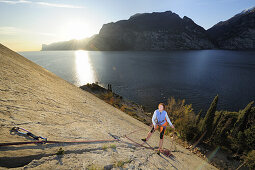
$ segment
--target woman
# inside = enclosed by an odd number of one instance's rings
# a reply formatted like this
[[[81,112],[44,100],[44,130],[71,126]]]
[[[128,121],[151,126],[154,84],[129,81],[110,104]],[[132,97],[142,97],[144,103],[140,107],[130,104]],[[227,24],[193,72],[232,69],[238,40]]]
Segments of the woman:
[[[158,108],[156,111],[155,109],[152,119],[153,126],[151,130],[148,134],[147,138],[141,139],[141,140],[145,142],[148,141],[152,134],[153,133],[154,133],[157,128],[160,127],[160,135],[159,148],[158,153],[159,155],[162,148],[163,143],[163,139],[166,128],[168,122],[172,128],[175,128],[171,122],[166,111],[162,109],[164,109],[164,105],[163,103],[159,103]]]

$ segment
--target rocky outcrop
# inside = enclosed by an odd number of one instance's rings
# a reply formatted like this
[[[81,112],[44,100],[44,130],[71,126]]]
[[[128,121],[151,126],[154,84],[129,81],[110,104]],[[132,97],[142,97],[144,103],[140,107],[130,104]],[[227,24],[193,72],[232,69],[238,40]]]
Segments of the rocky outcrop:
[[[215,47],[208,38],[206,31],[201,27],[194,23],[190,18],[186,17],[181,18],[176,14],[169,11],[165,12],[158,12],[138,14],[132,16],[127,20],[123,20],[113,23],[104,24],[100,31],[98,35],[88,43],[88,49],[93,50],[164,50],[187,49],[207,49]]]
[[[71,141],[113,139],[113,135],[120,137],[123,142],[106,143],[101,142],[60,144],[56,143],[36,144],[0,147],[0,169],[10,168],[23,169],[31,168],[38,169],[109,169],[113,168],[142,169],[195,169],[198,167],[201,169],[217,169],[205,161],[177,144],[168,136],[164,136],[164,147],[170,149],[174,155],[171,158],[157,155],[156,152],[136,145],[123,136],[126,134],[135,141],[139,142],[141,138],[146,136],[150,129],[150,127],[108,104],[91,94],[60,78],[54,74],[0,44],[0,143],[9,142],[23,142],[32,141],[32,139],[23,135],[14,134],[10,133],[11,128],[15,126],[21,127],[27,129],[36,135],[46,137],[50,140]],[[148,143],[153,147],[158,146],[159,136],[159,132],[155,132]],[[127,134],[135,130],[137,133]]]
[[[220,22],[209,29],[207,31],[210,36],[218,46],[219,48],[226,49],[238,49],[242,50],[251,49],[255,49],[255,7],[253,7],[240,13],[229,19],[225,21],[221,22]]]

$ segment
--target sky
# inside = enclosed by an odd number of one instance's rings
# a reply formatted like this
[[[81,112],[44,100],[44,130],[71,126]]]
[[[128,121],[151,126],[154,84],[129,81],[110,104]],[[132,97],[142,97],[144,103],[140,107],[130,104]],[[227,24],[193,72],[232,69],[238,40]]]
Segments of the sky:
[[[0,43],[15,51],[40,51],[42,44],[49,44],[54,42],[70,40],[71,39],[80,39],[91,36],[98,33],[103,24],[120,20],[125,20],[137,13],[145,13],[171,11],[177,14],[181,17],[186,16],[190,18],[196,23],[206,29],[211,27],[218,22],[226,20],[238,13],[244,10],[255,6],[255,0],[0,0]]]

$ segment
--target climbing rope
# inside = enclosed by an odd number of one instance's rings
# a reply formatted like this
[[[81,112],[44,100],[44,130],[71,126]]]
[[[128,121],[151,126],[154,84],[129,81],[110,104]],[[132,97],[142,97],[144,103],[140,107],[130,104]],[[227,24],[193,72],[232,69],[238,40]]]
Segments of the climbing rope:
[[[5,146],[17,145],[32,144],[38,144],[55,143],[92,143],[111,142],[118,141],[118,139],[114,139],[96,140],[92,140],[74,141],[56,141],[46,140],[48,139],[40,136],[37,136],[33,134],[27,130],[19,127],[13,127],[11,130],[11,134],[16,133],[24,135],[31,137],[33,137],[31,138],[37,141],[20,142],[14,142],[4,143],[0,143],[0,147]],[[41,139],[43,140],[40,140]]]
[[[114,139],[95,140],[91,140],[75,141],[55,141],[47,140],[47,138],[41,136],[37,136],[32,133],[29,131],[23,128],[18,127],[14,127],[10,130],[11,134],[15,133],[25,135],[32,138],[33,139],[37,141],[20,142],[16,142],[0,143],[0,147],[5,146],[19,145],[32,144],[37,144],[56,143],[96,143],[107,142],[111,142],[120,141],[125,143],[127,143],[120,139],[121,137],[125,137],[136,145],[143,147],[147,149],[156,150],[150,146],[148,147],[136,142],[127,136],[128,135],[132,134],[138,131],[140,131],[140,129],[135,130],[123,135],[119,137],[115,135],[113,135],[109,133]],[[169,156],[170,155],[170,151],[168,150],[164,150],[169,153],[165,156]],[[162,152],[163,154],[165,153],[163,152]],[[40,140],[41,139],[43,140]]]
[[[133,140],[126,135],[125,134],[125,138],[126,138],[135,144],[139,146],[143,147],[147,149],[150,149],[154,151],[156,150],[147,143],[146,144],[150,147],[144,146],[144,145],[137,142]],[[173,156],[170,150],[168,149],[163,148],[163,149],[160,150],[160,154],[161,153],[168,157],[172,157]]]
[[[5,146],[17,145],[32,144],[38,144],[55,143],[98,143],[109,142],[120,141],[120,138],[109,139],[99,140],[92,140],[74,141],[58,141],[46,140],[48,139],[41,136],[37,136],[32,133],[29,131],[23,128],[17,127],[13,127],[10,132],[11,132],[11,134],[15,133],[25,135],[31,137],[33,137],[31,138],[37,141],[20,142],[16,142],[0,143],[0,147]],[[135,130],[127,134],[131,134],[136,132],[141,129],[137,129],[139,130]],[[126,135],[121,136],[122,137]],[[41,139],[43,140],[40,140]]]

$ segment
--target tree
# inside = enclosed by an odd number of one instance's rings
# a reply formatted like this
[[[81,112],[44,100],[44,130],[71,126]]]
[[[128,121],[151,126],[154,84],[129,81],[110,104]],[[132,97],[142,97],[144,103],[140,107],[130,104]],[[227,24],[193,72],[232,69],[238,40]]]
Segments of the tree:
[[[217,106],[218,100],[218,94],[217,94],[211,104],[209,108],[210,109],[208,109],[202,124],[202,128],[201,129],[203,133],[206,132],[205,138],[207,138],[211,135],[213,127],[213,123],[214,119]]]
[[[202,109],[201,109],[196,117],[196,125],[198,125],[201,119],[202,111]]]
[[[246,127],[245,126],[247,122],[247,119],[251,110],[252,106],[252,104],[255,102],[253,101],[249,103],[240,113],[238,117],[238,119],[235,124],[232,133],[233,136],[237,136],[237,135],[239,131],[243,132],[244,131]]]
[[[248,153],[247,158],[246,156],[245,161],[247,165],[250,169],[255,169],[255,150],[252,150],[252,151]]]

